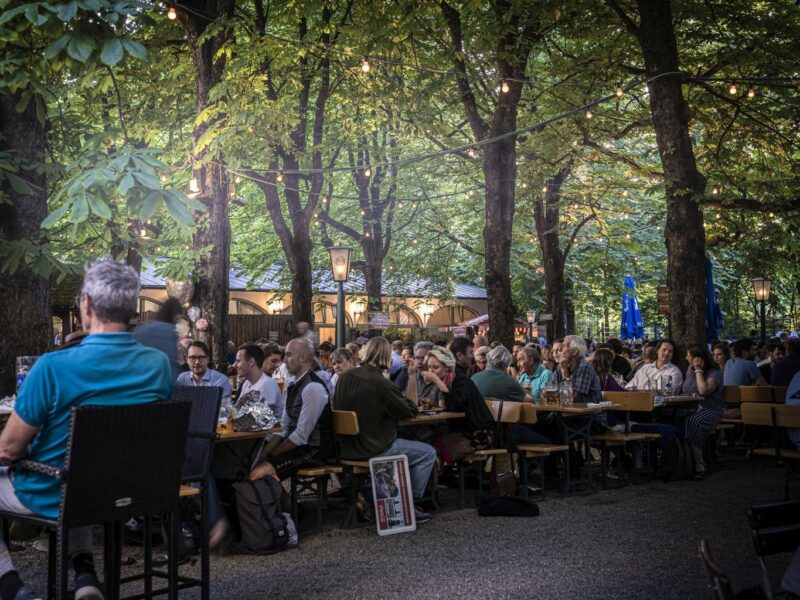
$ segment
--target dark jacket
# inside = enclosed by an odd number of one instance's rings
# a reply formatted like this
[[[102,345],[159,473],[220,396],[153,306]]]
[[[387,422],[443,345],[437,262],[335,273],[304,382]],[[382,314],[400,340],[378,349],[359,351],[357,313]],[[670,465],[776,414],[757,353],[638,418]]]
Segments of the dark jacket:
[[[378,369],[370,366],[362,366],[350,370],[343,374],[337,382],[333,403],[334,410],[353,411],[357,413],[360,433],[356,436],[338,436],[341,458],[348,460],[365,460],[382,453],[393,444],[397,436],[397,421],[417,415],[417,410],[394,384],[384,377]]]
[[[494,422],[483,397],[475,384],[463,374],[457,372],[451,384],[449,392],[443,395],[445,407],[448,411],[466,413],[466,420],[451,424],[451,428],[466,431],[475,431],[493,426]]]

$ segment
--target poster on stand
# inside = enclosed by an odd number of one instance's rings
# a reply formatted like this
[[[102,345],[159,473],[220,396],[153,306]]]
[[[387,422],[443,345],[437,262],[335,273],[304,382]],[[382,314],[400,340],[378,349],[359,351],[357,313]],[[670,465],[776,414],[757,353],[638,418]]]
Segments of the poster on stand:
[[[407,458],[404,454],[395,456],[375,457],[369,460],[377,533],[381,536],[416,530],[414,506]]]

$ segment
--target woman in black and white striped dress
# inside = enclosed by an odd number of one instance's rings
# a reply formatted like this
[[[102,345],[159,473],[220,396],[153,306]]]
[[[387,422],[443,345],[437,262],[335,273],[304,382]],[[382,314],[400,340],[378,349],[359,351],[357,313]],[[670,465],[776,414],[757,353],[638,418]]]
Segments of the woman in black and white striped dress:
[[[702,398],[698,410],[686,419],[685,426],[685,438],[689,442],[693,455],[695,467],[695,480],[701,480],[705,478],[705,469],[702,450],[706,439],[713,428],[720,423],[724,415],[724,404],[722,396],[723,384],[723,377],[722,373],[705,347],[700,345],[692,345],[687,351],[689,363],[683,385],[683,394],[699,394]]]

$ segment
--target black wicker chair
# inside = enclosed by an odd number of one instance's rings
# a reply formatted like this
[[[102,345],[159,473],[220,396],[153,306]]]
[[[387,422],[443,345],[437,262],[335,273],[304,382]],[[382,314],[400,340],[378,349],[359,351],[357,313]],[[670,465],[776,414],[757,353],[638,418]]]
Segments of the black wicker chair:
[[[126,406],[88,406],[73,408],[64,467],[58,468],[27,460],[15,462],[14,468],[33,470],[61,480],[60,511],[57,519],[0,511],[0,518],[18,520],[49,528],[48,597],[66,600],[68,591],[68,530],[75,527],[105,525],[105,584],[109,598],[117,598],[121,545],[121,523],[136,516],[171,512],[175,506],[175,497],[179,490],[190,411],[190,403],[168,401]]]
[[[151,539],[151,519],[146,517],[144,524],[144,569],[142,573],[124,578],[120,583],[127,583],[141,579],[144,583],[143,593],[126,596],[127,600],[152,597],[166,593],[171,589],[178,590],[199,586],[203,600],[209,600],[210,566],[209,562],[208,487],[208,478],[220,407],[223,391],[221,387],[209,386],[176,386],[173,390],[172,400],[177,401],[188,401],[191,406],[188,436],[186,440],[185,457],[181,478],[182,484],[198,484],[201,505],[200,578],[179,576],[177,571],[179,558],[176,544],[180,519],[170,519],[168,529],[168,569],[166,573],[153,567]],[[166,578],[169,587],[153,590],[153,577]],[[186,488],[181,488],[181,496],[185,495]]]

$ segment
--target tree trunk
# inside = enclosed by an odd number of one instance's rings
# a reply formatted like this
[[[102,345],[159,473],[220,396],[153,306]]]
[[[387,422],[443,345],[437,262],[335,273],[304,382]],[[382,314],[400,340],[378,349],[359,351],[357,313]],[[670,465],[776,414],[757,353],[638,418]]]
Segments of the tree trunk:
[[[15,356],[40,355],[50,349],[53,340],[50,310],[50,289],[48,279],[35,274],[22,263],[13,274],[0,273],[0,329],[3,341],[0,345],[0,392],[3,396],[15,393]],[[4,243],[20,240],[41,240],[44,234],[39,226],[47,214],[46,177],[31,170],[17,173],[31,184],[32,192],[29,196],[17,193],[6,182],[2,191],[8,196],[10,204],[0,203],[0,239]],[[38,121],[33,102],[20,114],[14,108],[19,99],[16,94],[0,96],[0,136],[3,150],[10,151],[11,155],[22,163],[37,166],[45,161],[46,136],[44,126]]]
[[[200,332],[198,337],[208,345],[211,351],[213,363],[224,373],[227,369],[227,331],[229,300],[228,293],[230,261],[230,225],[228,215],[228,184],[227,171],[221,158],[217,156],[215,161],[207,163],[193,173],[200,185],[199,199],[208,209],[201,218],[192,244],[197,256],[194,275],[196,282],[195,303],[200,307],[203,318],[208,321],[210,327],[204,332]],[[221,79],[225,64],[224,55],[217,56],[218,51],[227,39],[227,32],[223,29],[215,35],[201,40],[206,28],[217,18],[231,16],[235,0],[202,0],[191,3],[193,11],[179,9],[178,13],[186,31],[186,36],[191,52],[195,77],[196,114],[200,115],[209,106],[209,92]],[[208,123],[196,124],[193,133],[193,141],[195,146],[208,128]],[[194,155],[195,162],[206,158],[203,151]],[[205,248],[211,248],[206,254]]]
[[[648,84],[652,118],[666,183],[667,212],[665,235],[668,256],[667,277],[671,300],[670,313],[673,336],[677,344],[676,357],[681,358],[687,345],[706,342],[704,319],[706,298],[705,271],[705,241],[702,214],[697,203],[704,193],[706,181],[697,169],[689,132],[689,109],[683,96],[681,82],[674,77],[665,76]],[[639,40],[642,50],[647,74],[650,79],[658,74],[676,72],[679,68],[677,46],[669,0],[638,0],[640,17]]]
[[[565,297],[566,289],[564,271],[566,257],[560,246],[560,209],[559,204],[562,185],[571,171],[571,165],[566,165],[561,171],[547,181],[545,196],[534,204],[534,217],[538,242],[541,252],[544,271],[546,302],[546,312],[552,315],[552,320],[547,325],[547,336],[549,344],[565,335],[566,327],[566,310]]]
[[[373,245],[378,245],[376,241],[366,240],[366,243],[362,243],[365,259],[364,277],[367,296],[367,316],[372,312],[382,312],[382,273],[383,257],[380,250],[376,251]],[[382,335],[384,330],[370,328],[367,320],[367,325],[370,336]]]
[[[486,147],[483,169],[486,187],[485,210],[485,223],[483,231],[485,254],[485,280],[489,319],[489,341],[499,341],[508,348],[513,347],[515,309],[512,296],[510,274],[511,236],[515,207],[516,157],[516,138],[512,136]],[[516,106],[508,117],[507,131],[513,131],[516,126]]]

